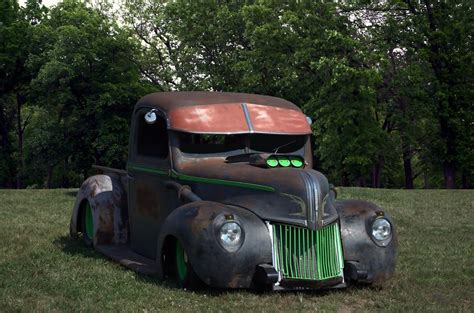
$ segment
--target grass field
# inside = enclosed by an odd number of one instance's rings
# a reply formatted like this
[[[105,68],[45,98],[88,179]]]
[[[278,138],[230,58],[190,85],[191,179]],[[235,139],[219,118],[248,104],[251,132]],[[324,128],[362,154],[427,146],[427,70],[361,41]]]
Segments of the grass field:
[[[394,218],[399,235],[399,257],[396,277],[382,288],[351,288],[344,290],[260,293],[238,290],[207,290],[197,293],[177,289],[172,283],[163,283],[149,277],[137,274],[116,264],[68,237],[68,225],[76,190],[0,190],[0,312],[19,311],[133,311],[140,312],[161,311],[257,311],[261,312],[290,311],[329,311],[348,312],[373,311],[474,311],[474,191],[417,190],[411,191],[345,188],[339,190],[339,197],[368,199],[386,208]]]

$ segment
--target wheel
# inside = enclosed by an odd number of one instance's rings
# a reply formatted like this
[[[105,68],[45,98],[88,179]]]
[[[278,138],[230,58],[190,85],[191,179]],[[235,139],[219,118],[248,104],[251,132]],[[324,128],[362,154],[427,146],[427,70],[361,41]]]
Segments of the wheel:
[[[92,247],[93,243],[94,225],[93,217],[92,213],[92,209],[89,203],[90,202],[86,202],[82,216],[82,236],[84,244],[88,247]]]
[[[176,272],[178,284],[181,288],[191,289],[194,290],[202,288],[204,285],[197,275],[194,271],[187,257],[187,255],[181,243],[176,239],[176,259],[175,257],[176,263]]]

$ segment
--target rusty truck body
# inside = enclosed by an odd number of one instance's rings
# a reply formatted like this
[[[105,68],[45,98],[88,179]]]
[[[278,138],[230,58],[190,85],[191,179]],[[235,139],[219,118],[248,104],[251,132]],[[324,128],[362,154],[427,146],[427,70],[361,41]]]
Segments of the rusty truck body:
[[[175,277],[180,286],[192,288],[201,285],[228,288],[268,287],[275,289],[312,288],[338,288],[354,283],[382,283],[394,275],[397,240],[393,220],[383,209],[372,203],[359,200],[337,200],[335,191],[323,174],[313,169],[310,121],[295,104],[279,98],[252,94],[209,92],[163,92],[144,96],[135,106],[130,129],[129,154],[126,171],[97,166],[102,173],[88,178],[78,192],[70,224],[71,235],[122,264],[139,272],[156,275],[162,279]]]

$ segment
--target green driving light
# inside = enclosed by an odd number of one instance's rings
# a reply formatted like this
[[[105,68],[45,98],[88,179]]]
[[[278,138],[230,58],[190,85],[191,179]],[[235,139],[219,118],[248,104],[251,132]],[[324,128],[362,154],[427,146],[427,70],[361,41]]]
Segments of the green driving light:
[[[285,156],[279,156],[278,158],[278,162],[282,167],[286,167],[290,166],[291,163],[289,159]]]
[[[275,156],[271,156],[267,158],[266,163],[269,167],[277,167],[278,165],[278,161],[276,157]]]
[[[296,168],[302,167],[304,163],[303,160],[299,157],[295,156],[291,156],[290,159],[291,165],[294,167],[298,167]]]

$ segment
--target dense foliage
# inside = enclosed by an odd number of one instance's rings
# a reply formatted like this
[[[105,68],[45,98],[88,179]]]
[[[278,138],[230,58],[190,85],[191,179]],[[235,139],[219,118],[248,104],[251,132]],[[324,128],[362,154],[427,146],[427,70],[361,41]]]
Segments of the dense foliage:
[[[130,115],[134,104],[142,95],[152,91],[175,90],[205,90],[259,93],[283,97],[297,104],[313,119],[315,163],[335,184],[398,188],[431,187],[472,187],[474,167],[474,139],[473,10],[470,1],[412,1],[408,0],[327,2],[311,1],[180,1],[128,0],[121,8],[102,2],[67,0],[47,9],[38,0],[28,0],[23,8],[14,0],[0,0],[0,187],[61,187],[76,186],[90,173],[93,163],[123,168],[126,161]]]

